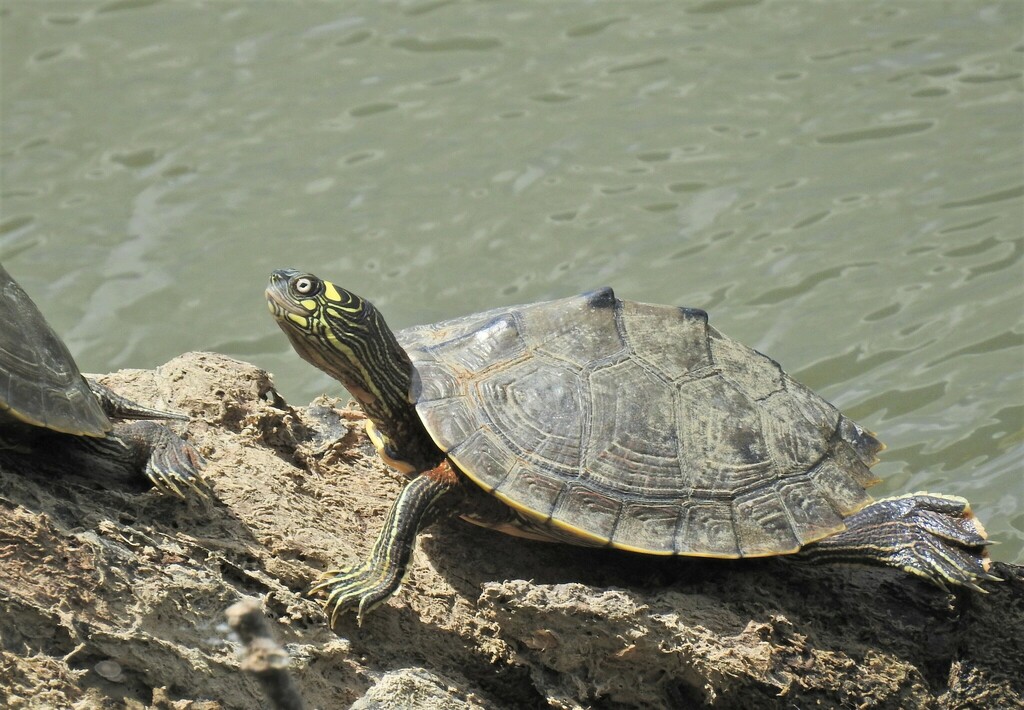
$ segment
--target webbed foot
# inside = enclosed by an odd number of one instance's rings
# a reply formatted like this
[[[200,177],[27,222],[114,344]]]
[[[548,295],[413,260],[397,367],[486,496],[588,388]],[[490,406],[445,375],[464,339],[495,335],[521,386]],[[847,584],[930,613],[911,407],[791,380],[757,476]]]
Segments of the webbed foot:
[[[209,488],[200,471],[206,463],[203,456],[190,444],[166,426],[148,421],[134,421],[116,424],[112,434],[131,450],[144,476],[161,492],[184,498],[189,490],[202,497],[209,497]]]
[[[814,559],[857,562],[895,567],[925,579],[945,590],[949,584],[986,592],[979,584],[984,581],[1002,581],[988,570],[991,564],[984,549],[990,542],[981,523],[973,516],[968,502],[964,498],[920,492],[878,500],[846,519],[847,530],[809,545],[801,554]]]
[[[311,592],[324,591],[328,594],[324,605],[325,611],[329,613],[331,627],[335,626],[338,616],[347,609],[357,609],[357,623],[361,626],[365,614],[394,594],[401,587],[402,575],[397,565],[375,564],[371,561],[349,568],[344,568],[330,571],[324,574],[319,582],[311,588]]]
[[[202,498],[209,497],[209,486],[200,472],[206,462],[203,456],[188,442],[168,431],[169,435],[153,445],[144,470],[146,477],[161,491],[185,498],[185,491],[190,490]]]

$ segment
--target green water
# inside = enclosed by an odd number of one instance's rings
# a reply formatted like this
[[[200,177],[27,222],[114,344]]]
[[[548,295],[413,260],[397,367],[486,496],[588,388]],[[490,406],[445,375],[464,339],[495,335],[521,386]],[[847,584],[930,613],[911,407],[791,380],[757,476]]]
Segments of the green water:
[[[315,271],[373,299],[397,327],[612,285],[622,298],[705,307],[719,329],[771,355],[888,442],[878,493],[928,489],[967,496],[998,540],[997,559],[1024,561],[1024,92],[1022,86],[1024,2],[1002,2],[558,2],[60,2],[0,1],[0,260],[31,293],[88,372],[157,365],[188,349],[218,350],[268,368],[285,396],[299,404],[338,386],[296,358],[266,312],[262,293],[269,270],[286,265]]]

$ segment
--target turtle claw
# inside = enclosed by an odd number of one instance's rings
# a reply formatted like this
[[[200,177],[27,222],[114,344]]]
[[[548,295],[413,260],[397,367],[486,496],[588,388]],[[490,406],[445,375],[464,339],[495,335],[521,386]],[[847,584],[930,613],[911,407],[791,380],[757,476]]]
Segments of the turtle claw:
[[[367,562],[354,567],[328,571],[322,575],[320,580],[309,589],[311,593],[323,591],[328,592],[323,608],[330,617],[330,626],[334,627],[340,614],[355,607],[357,614],[357,624],[361,626],[365,615],[395,593],[400,586],[401,577],[392,573],[386,568]]]
[[[150,471],[147,467],[146,476],[157,490],[164,494],[171,495],[184,499],[185,495],[175,483],[172,478],[168,478],[162,475],[162,472],[158,473]]]
[[[209,487],[200,471],[206,464],[205,458],[189,443],[168,432],[168,436],[163,437],[154,444],[144,468],[145,475],[160,492],[186,499],[186,492],[190,491],[202,498],[209,498]]]
[[[172,471],[165,471],[157,472],[147,468],[146,477],[161,493],[175,496],[182,499],[186,499],[193,496],[208,500],[211,497],[209,487],[204,478],[197,472],[187,477],[178,472]]]

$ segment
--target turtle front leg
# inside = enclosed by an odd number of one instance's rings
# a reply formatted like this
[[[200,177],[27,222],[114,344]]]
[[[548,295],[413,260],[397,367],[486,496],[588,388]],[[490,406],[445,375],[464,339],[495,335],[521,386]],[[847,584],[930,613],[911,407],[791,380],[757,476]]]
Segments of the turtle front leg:
[[[966,500],[959,497],[920,492],[877,500],[845,520],[848,529],[809,545],[797,556],[814,561],[851,562],[894,567],[923,578],[944,589],[950,584],[984,592],[978,582],[1001,580],[989,572],[990,562],[984,551],[989,542],[983,527],[973,515]]]
[[[384,601],[398,590],[406,573],[418,531],[433,521],[445,506],[438,505],[450,493],[459,487],[458,477],[446,461],[434,469],[420,474],[408,483],[391,509],[367,561],[353,567],[328,571],[310,592],[325,591],[327,596],[324,606],[330,613],[330,623],[333,628],[339,614],[350,608],[357,609],[357,623],[361,625],[365,614]]]
[[[207,484],[200,471],[205,464],[203,456],[188,442],[184,440],[166,426],[148,421],[118,422],[106,440],[118,442],[128,453],[130,468],[139,471],[161,492],[185,498],[185,492],[190,489],[202,497],[208,497]]]

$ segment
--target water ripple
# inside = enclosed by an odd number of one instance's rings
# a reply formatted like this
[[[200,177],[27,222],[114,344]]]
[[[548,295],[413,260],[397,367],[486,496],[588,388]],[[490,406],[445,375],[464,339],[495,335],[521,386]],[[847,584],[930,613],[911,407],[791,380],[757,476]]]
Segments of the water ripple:
[[[413,52],[423,53],[438,52],[457,52],[468,51],[473,52],[493,50],[504,44],[497,38],[463,36],[432,40],[415,37],[398,39],[391,42],[391,46]]]
[[[939,206],[945,209],[953,209],[975,207],[987,205],[993,203],[1019,198],[1024,196],[1024,185],[1019,185],[1013,187],[982,195],[964,200],[944,203]]]
[[[821,136],[816,139],[819,144],[841,144],[893,138],[927,131],[936,125],[936,121],[919,121],[910,123],[884,126]]]

